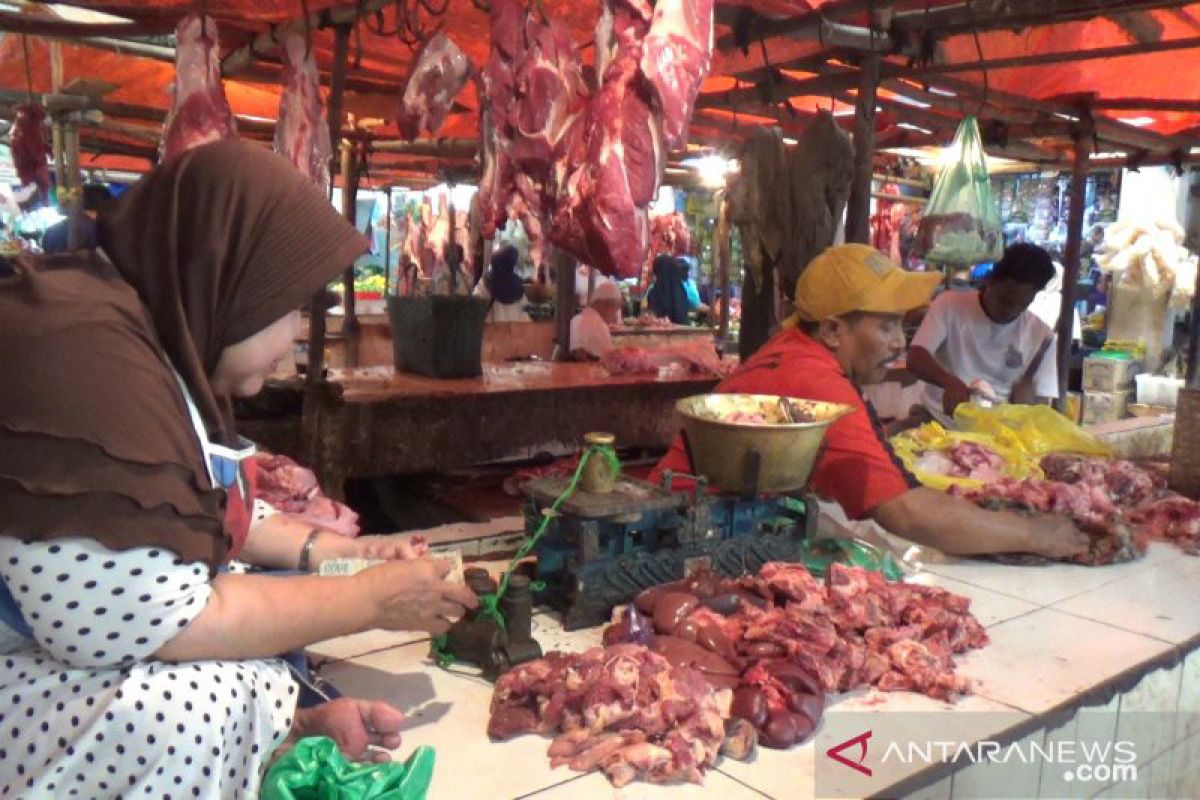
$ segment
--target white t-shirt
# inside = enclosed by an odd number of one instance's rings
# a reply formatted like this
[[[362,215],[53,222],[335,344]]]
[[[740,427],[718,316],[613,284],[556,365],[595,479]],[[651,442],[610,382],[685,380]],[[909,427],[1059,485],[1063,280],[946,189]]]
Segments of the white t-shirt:
[[[570,327],[570,351],[583,350],[600,359],[614,348],[609,325],[595,309],[589,307],[584,309],[572,319]]]
[[[933,303],[911,344],[928,350],[950,372],[968,384],[976,380],[987,381],[1001,399],[1008,400],[1014,386],[1027,372],[1030,364],[1044,344],[1049,342],[1034,378],[1036,395],[1055,398],[1058,394],[1057,362],[1054,331],[1028,309],[1010,324],[998,324],[989,319],[983,309],[979,291],[951,291],[942,294]],[[945,424],[950,421],[943,412],[941,388],[927,384],[921,401],[937,419]]]
[[[497,301],[493,302],[485,319],[486,322],[500,323],[505,322],[530,322],[531,318],[524,309],[525,301],[524,297],[516,302],[507,304]],[[473,292],[474,296],[491,301],[492,297],[485,280],[480,280]]]

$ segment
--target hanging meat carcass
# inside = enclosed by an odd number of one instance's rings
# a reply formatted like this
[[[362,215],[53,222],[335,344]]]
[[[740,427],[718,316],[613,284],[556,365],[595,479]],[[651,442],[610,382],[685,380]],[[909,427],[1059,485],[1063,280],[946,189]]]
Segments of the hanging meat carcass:
[[[320,93],[320,79],[313,56],[304,37],[296,33],[289,33],[285,40],[283,50],[284,72],[284,89],[281,96],[274,142],[274,150],[288,159],[323,191],[328,193],[330,182],[329,162],[332,155],[330,136],[323,100]]]
[[[686,144],[686,134],[696,97],[711,65],[712,45],[713,0],[658,0],[642,57],[641,68],[653,90],[657,109],[661,115],[664,145],[670,150]]]
[[[11,154],[21,186],[35,186],[37,195],[44,201],[50,187],[50,176],[48,164],[52,154],[47,137],[47,129],[45,124],[46,112],[42,106],[34,104],[21,104],[17,109],[11,136]]]
[[[236,136],[236,124],[221,81],[219,44],[216,23],[210,18],[197,14],[191,14],[183,19],[176,28],[176,72],[171,89],[172,103],[165,122],[160,154],[162,160],[168,160],[196,146]]]
[[[609,275],[637,277],[651,241],[647,208],[657,192],[664,161],[664,125],[675,140],[682,140],[696,91],[709,65],[712,9],[710,0],[669,0],[657,18],[647,0],[605,0],[596,29],[596,69],[600,86],[589,95],[585,91],[578,51],[562,26],[525,11],[518,0],[498,0],[492,3],[492,52],[482,75],[481,150],[483,166],[480,206],[487,237],[513,217],[523,222],[536,263],[543,237],[573,256]]]
[[[561,183],[549,240],[603,273],[626,278],[638,276],[651,240],[647,207],[656,195],[664,162],[661,122],[651,110],[651,87],[639,68],[653,12],[645,0],[611,0],[597,27],[597,64],[606,64],[599,90],[591,97],[584,112],[564,137],[565,180]]]
[[[409,141],[416,139],[422,131],[435,135],[449,113],[456,97],[465,85],[471,74],[471,64],[459,47],[440,31],[425,43],[416,59],[406,83],[399,107],[398,124],[401,135]]]

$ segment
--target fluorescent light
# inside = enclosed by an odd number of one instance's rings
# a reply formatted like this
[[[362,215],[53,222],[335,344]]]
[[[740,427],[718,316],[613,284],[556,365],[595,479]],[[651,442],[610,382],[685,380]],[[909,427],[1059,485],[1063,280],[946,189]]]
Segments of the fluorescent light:
[[[1094,160],[1113,159],[1125,158],[1127,154],[1123,152],[1100,152],[1089,155],[1089,158]]]
[[[848,108],[850,109],[845,109],[834,111],[833,114],[834,117],[844,117],[853,116],[856,112],[854,108]]]
[[[1150,125],[1154,123],[1154,118],[1146,116],[1138,116],[1140,117],[1124,118],[1119,118],[1118,121],[1131,126],[1142,127]]]
[[[932,86],[927,90],[931,93],[940,95],[944,96],[953,97],[957,96],[956,92],[951,91]]]
[[[798,140],[794,138],[788,137],[784,137],[783,142],[787,145],[798,145]]]
[[[923,133],[928,135],[932,135],[932,131],[910,123],[904,122],[899,122],[896,126],[905,129]]]
[[[682,162],[685,166],[693,167],[697,172],[703,184],[714,188],[724,186],[728,175],[739,170],[741,165],[735,160],[727,159],[719,155],[708,155],[699,158],[689,159]]]
[[[1079,118],[1075,116],[1056,112],[1054,115],[1055,116],[1061,119],[1073,122],[1078,122]]]
[[[908,97],[902,94],[896,94],[892,99],[896,102],[914,107],[923,109],[930,107],[930,104],[914,99]]]

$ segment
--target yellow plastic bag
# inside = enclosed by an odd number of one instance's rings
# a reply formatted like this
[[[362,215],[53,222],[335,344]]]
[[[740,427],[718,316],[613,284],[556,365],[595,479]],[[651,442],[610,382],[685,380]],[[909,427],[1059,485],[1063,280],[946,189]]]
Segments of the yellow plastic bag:
[[[972,442],[985,446],[999,455],[1004,461],[1003,476],[1017,479],[1038,478],[1043,476],[1037,458],[1031,456],[1010,431],[1001,431],[996,435],[981,433],[950,431],[938,423],[932,422],[897,435],[890,440],[894,451],[903,464],[925,487],[945,491],[954,486],[967,490],[983,488],[984,482],[976,479],[956,477],[921,470],[919,464],[922,456],[931,451],[945,450],[961,442]]]
[[[1111,449],[1097,438],[1048,406],[1018,405],[1001,405],[990,408],[984,408],[974,404],[962,404],[955,412],[955,426],[964,431],[989,435],[1017,442],[1030,455],[1038,460],[1046,454],[1061,452],[1106,458],[1114,456]]]

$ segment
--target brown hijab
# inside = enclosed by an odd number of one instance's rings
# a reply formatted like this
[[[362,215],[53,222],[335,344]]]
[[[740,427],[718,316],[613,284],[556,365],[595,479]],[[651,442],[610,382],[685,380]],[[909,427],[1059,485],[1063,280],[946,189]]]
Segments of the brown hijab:
[[[215,396],[208,379],[226,346],[242,341],[298,307],[366,249],[366,241],[335,212],[324,195],[286,161],[257,146],[233,140],[197,148],[147,174],[99,219],[102,251],[23,261],[15,278],[0,280],[0,393],[0,534],[28,541],[87,535],[114,549],[162,545],[186,559],[220,563],[228,546],[222,524],[224,493],[211,487],[172,365],[187,386],[213,440],[231,443],[235,433],[228,398]]]

